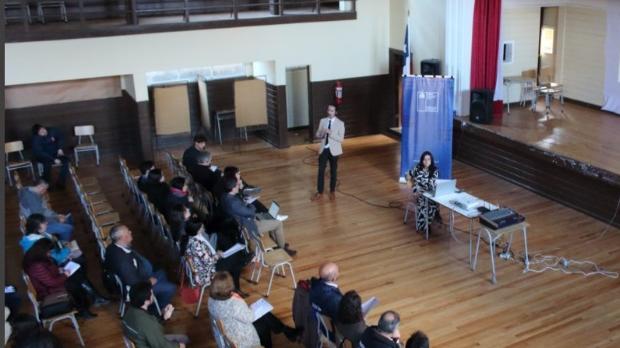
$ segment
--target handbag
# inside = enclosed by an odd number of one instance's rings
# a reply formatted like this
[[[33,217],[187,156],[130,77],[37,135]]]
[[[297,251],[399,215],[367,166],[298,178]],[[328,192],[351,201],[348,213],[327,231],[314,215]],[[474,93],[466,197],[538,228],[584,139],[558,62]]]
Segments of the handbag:
[[[51,318],[52,317],[71,312],[75,309],[74,308],[70,295],[65,291],[47,295],[43,300],[40,305],[40,313],[39,315],[41,319]]]
[[[200,295],[200,288],[198,287],[194,288],[185,283],[185,272],[183,272],[181,276],[181,280],[180,293],[182,299],[184,303],[189,304],[194,304],[198,302]]]

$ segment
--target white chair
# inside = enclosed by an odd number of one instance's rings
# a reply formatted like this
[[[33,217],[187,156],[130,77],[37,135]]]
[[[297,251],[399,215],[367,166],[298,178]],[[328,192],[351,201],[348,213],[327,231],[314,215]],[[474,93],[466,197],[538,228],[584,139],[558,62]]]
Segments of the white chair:
[[[417,213],[417,206],[415,201],[408,201],[405,206],[405,211],[403,220],[403,224],[407,224],[409,211],[412,210],[413,210],[414,214],[414,217]]]
[[[258,284],[263,267],[271,270],[271,274],[267,292],[265,296],[269,296],[274,277],[277,271],[284,278],[286,275],[286,266],[290,270],[294,290],[296,287],[296,282],[292,265],[292,259],[284,249],[274,249],[267,252],[261,239],[252,239],[256,244],[256,249],[255,251],[258,262],[254,264],[250,280]],[[256,281],[254,279],[256,275]]]
[[[94,133],[94,125],[84,125],[82,126],[75,126],[74,129],[75,136],[79,137],[78,138],[78,145],[74,149],[75,161],[77,167],[79,164],[79,153],[86,152],[95,152],[97,165],[98,167],[100,163],[100,158],[98,145],[95,142],[93,137]],[[91,143],[86,143],[82,144],[82,137],[88,137]]]
[[[12,142],[5,143],[5,157],[7,177],[9,181],[9,185],[13,187],[13,183],[11,175],[11,171],[16,171],[22,169],[29,169],[34,180],[35,174],[33,165],[31,161],[25,160],[22,151],[24,150],[23,141],[14,141]],[[9,155],[13,153],[18,153],[19,159],[16,161],[11,161]]]
[[[190,258],[185,255],[182,260],[182,264],[186,277],[189,282],[189,284],[193,289],[196,285],[194,278],[195,269],[192,262]],[[208,286],[204,284],[201,288],[198,302],[197,303],[194,315],[195,318],[198,318],[200,309],[204,294]]]
[[[75,315],[78,311],[73,310],[69,312],[46,318],[40,318],[40,304],[37,298],[37,293],[28,275],[24,273],[23,276],[24,281],[26,284],[28,297],[33,305],[34,313],[37,320],[38,321],[51,332],[55,323],[62,320],[70,320],[74,326],[75,330],[80,342],[81,346],[85,346],[83,339],[81,335],[79,326],[76,319]]]
[[[128,285],[123,284],[119,276],[114,273],[114,277],[120,292],[120,301],[119,312],[121,317],[123,317],[125,313],[126,307],[126,303],[130,301],[129,294],[131,289],[132,288]],[[160,317],[162,314],[157,298],[153,295],[153,303],[155,306],[158,313]]]

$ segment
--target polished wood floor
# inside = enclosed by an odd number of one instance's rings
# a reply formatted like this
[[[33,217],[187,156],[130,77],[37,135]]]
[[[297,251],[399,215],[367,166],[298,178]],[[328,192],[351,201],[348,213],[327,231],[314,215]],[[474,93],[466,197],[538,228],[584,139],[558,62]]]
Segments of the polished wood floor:
[[[544,150],[559,154],[611,172],[620,175],[620,116],[580,105],[567,101],[564,105],[564,113],[561,112],[561,104],[557,101],[552,102],[552,112],[546,117],[544,113],[544,102],[540,101],[537,106],[537,111],[533,112],[527,107],[511,106],[511,113],[508,115],[506,108],[500,122],[496,121],[490,125],[472,124],[478,127],[486,129],[520,142],[536,146]]]
[[[335,202],[312,203],[309,199],[314,190],[316,174],[315,155],[305,144],[285,150],[263,149],[223,153],[214,158],[218,165],[239,165],[247,181],[264,188],[261,199],[265,201],[277,200],[289,218],[285,223],[286,238],[299,253],[294,262],[297,279],[316,276],[318,265],[327,260],[338,262],[341,270],[340,285],[343,290],[355,289],[365,298],[377,296],[381,304],[369,315],[368,322],[374,324],[383,310],[396,309],[402,317],[401,332],[405,336],[420,328],[429,335],[433,347],[620,347],[620,280],[596,276],[567,275],[556,272],[524,273],[520,264],[497,260],[498,285],[489,282],[490,260],[486,246],[482,247],[477,272],[468,269],[467,234],[458,231],[454,240],[446,230],[438,229],[427,241],[413,231],[412,220],[407,226],[402,223],[403,210],[372,206],[367,203],[386,207],[390,202],[405,202],[409,197],[409,189],[397,183],[400,143],[384,136],[370,136],[345,140],[344,154],[339,163],[339,192]],[[528,236],[530,256],[541,254],[593,261],[608,270],[620,271],[620,230],[606,227],[603,223],[464,164],[454,162],[454,175],[462,189],[487,200],[513,207],[525,215],[531,226]],[[121,196],[124,190],[116,164],[111,161],[99,170],[93,167],[79,168],[80,173],[97,175],[115,207],[121,212],[122,219],[134,230],[136,248],[173,274],[176,270],[158,242],[142,230],[134,214]],[[80,323],[88,347],[122,347],[115,303],[97,310],[100,318]],[[193,342],[189,347],[213,347],[206,308],[199,319],[192,319],[189,309],[176,297],[177,312],[166,327],[170,332],[188,333]],[[7,280],[16,284],[22,293],[24,286],[18,272],[21,253],[18,246],[15,194],[7,191]],[[269,300],[275,307],[274,313],[290,325],[292,292],[289,279],[276,279]],[[78,220],[76,236],[89,256],[89,269],[93,279],[98,277],[94,245],[82,222]],[[52,194],[54,208],[78,210],[77,203],[70,192]],[[59,324],[54,330],[70,348],[78,345],[69,325]],[[242,286],[252,293],[251,302],[267,289],[264,275],[258,287],[242,281]],[[276,347],[296,347],[281,337],[276,337]],[[518,254],[523,251],[521,237],[516,237],[513,250]],[[457,228],[466,229],[466,221],[457,219]]]

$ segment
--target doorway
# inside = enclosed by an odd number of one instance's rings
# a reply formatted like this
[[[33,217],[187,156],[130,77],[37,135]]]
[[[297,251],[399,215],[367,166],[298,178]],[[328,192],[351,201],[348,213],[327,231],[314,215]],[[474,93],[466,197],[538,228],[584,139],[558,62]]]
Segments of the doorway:
[[[306,143],[308,141],[307,136],[308,132],[306,131],[310,125],[309,82],[309,66],[302,66],[298,67],[286,68],[286,96],[287,118],[287,127],[289,131],[289,145]]]
[[[546,83],[555,82],[555,77],[557,49],[556,50],[557,44],[558,12],[558,7],[541,7],[541,24],[540,29],[539,52],[538,83]]]

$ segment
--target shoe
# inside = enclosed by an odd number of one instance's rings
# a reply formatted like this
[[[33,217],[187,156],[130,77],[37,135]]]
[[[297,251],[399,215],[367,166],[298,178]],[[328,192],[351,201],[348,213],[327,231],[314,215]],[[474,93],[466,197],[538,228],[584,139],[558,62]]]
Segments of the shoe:
[[[242,297],[242,298],[246,298],[250,296],[250,294],[243,291],[239,289],[238,289],[234,291]]]
[[[336,198],[335,192],[331,192],[330,191],[329,196],[330,201],[334,201]]]
[[[87,310],[81,310],[83,311],[79,311],[76,316],[78,319],[82,319],[86,320],[95,318],[96,316],[97,318],[97,314],[91,312]]]
[[[292,257],[296,255],[297,253],[297,251],[289,248],[287,243],[287,245],[285,245],[284,251],[290,256]]]
[[[298,341],[300,336],[301,336],[302,330],[300,329],[289,327],[288,326],[284,328],[283,332],[289,341],[294,342]]]
[[[107,299],[102,297],[97,297],[96,299],[95,297],[94,306],[96,306],[97,307],[109,304],[111,302]]]
[[[312,196],[311,201],[318,201],[322,200],[322,198],[323,194],[318,192],[316,193]]]

